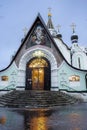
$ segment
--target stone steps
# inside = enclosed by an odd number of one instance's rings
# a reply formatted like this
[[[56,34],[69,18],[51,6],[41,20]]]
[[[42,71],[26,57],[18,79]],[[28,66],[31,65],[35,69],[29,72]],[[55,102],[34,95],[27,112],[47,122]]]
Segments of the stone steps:
[[[26,107],[33,108],[48,107],[59,106],[73,104],[79,102],[78,100],[70,96],[58,91],[54,92],[56,91],[39,91],[27,90],[21,91],[15,90],[11,92],[2,96],[1,98],[0,96],[0,106],[15,107]]]

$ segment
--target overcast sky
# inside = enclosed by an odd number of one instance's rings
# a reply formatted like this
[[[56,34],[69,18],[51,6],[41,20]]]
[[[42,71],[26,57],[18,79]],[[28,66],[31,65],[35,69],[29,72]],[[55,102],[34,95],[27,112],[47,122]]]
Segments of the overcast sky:
[[[21,43],[21,39],[25,36],[24,35],[23,29],[26,27],[29,29],[34,21],[38,13],[39,12],[46,24],[48,19],[47,15],[48,13],[48,8],[50,7],[52,8],[51,13],[52,11],[52,19],[55,29],[58,24],[62,25],[60,31],[63,37],[63,41],[69,46],[71,46],[71,42],[70,38],[72,34],[72,31],[70,25],[74,22],[76,25],[76,34],[78,34],[79,38],[78,44],[81,46],[86,46],[87,48],[87,0],[0,0],[0,70],[3,69],[9,65],[11,58],[11,57],[14,53],[19,47]]]

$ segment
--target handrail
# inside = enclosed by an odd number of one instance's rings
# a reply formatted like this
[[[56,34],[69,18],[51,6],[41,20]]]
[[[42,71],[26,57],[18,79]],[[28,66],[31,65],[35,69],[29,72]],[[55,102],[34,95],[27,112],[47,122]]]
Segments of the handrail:
[[[2,89],[3,90],[12,90],[13,89],[15,85],[13,84],[11,84]],[[13,86],[13,87],[12,88],[12,86]],[[10,87],[11,87],[11,88],[10,89]]]
[[[72,93],[73,91],[78,92],[77,90],[68,86],[68,85],[63,84],[61,85],[67,87],[71,90],[73,90]],[[85,94],[83,93],[79,93],[81,94],[85,96]]]
[[[63,84],[61,85],[69,88],[69,90],[77,91],[77,90],[68,86],[68,85]]]

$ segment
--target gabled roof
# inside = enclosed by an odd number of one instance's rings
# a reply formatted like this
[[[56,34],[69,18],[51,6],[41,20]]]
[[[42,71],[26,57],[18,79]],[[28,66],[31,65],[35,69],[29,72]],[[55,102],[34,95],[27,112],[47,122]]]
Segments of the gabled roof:
[[[0,71],[1,72],[9,68],[13,62],[13,60],[14,62],[16,58],[21,49],[25,43],[31,32],[35,24],[39,21],[43,26],[46,31],[47,34],[54,45],[56,49],[60,54],[64,60],[65,60],[68,65],[75,69],[79,70],[81,69],[76,68],[71,66],[64,57],[57,46],[55,42],[48,29],[47,28],[46,24],[45,23],[40,14],[39,12],[34,22],[31,27],[26,36],[23,40],[19,48],[14,57],[10,63],[8,67]],[[80,70],[82,71],[83,71],[85,70]]]

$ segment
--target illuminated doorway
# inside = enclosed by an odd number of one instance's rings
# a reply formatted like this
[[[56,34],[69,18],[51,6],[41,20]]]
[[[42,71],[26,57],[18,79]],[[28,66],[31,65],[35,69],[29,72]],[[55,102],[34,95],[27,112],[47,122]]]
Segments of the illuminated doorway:
[[[36,68],[32,69],[32,89],[35,90],[35,89],[38,90],[43,90],[44,88],[44,69],[42,68]]]
[[[44,58],[34,58],[28,62],[26,66],[26,88],[24,89],[29,90],[50,90],[50,84],[51,80],[50,71],[50,64],[48,60]]]

